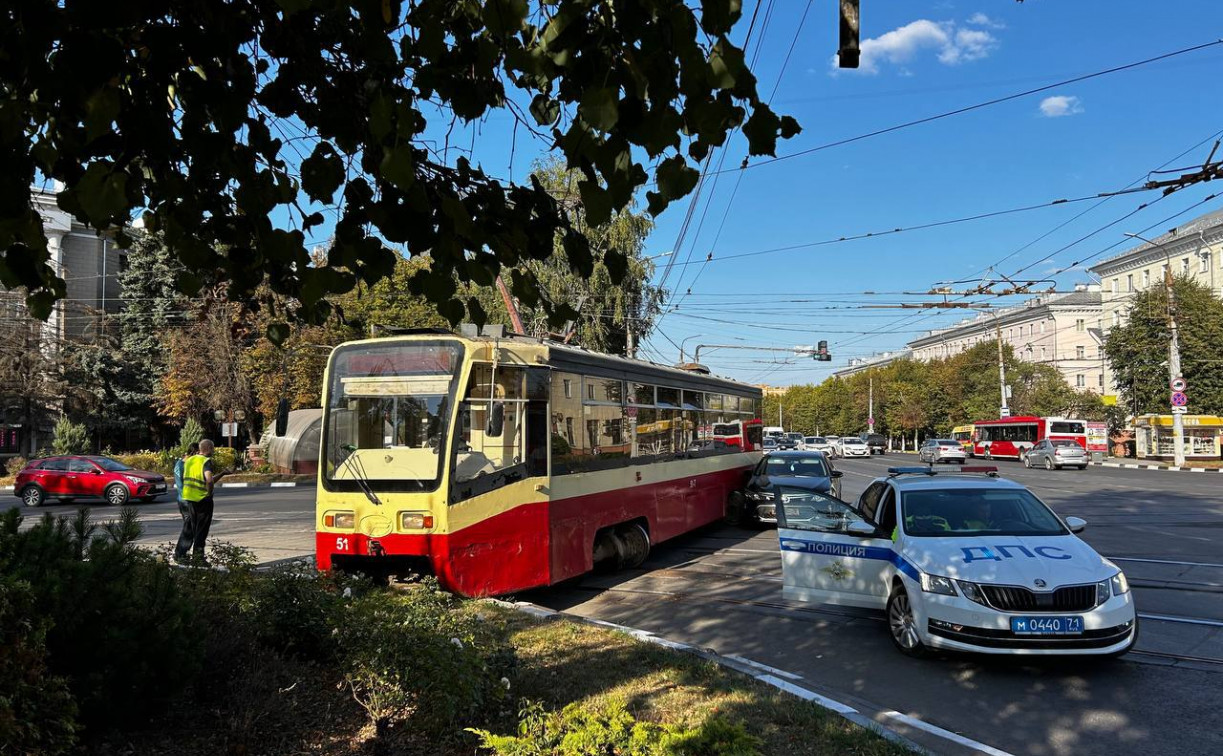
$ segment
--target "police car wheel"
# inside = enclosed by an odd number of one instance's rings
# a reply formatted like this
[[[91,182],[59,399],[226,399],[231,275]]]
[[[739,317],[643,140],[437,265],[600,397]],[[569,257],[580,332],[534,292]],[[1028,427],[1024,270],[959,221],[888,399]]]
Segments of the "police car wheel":
[[[922,643],[907,592],[899,583],[892,591],[887,604],[887,614],[890,633],[894,644],[900,652],[913,657],[921,657],[928,654],[927,647]]]

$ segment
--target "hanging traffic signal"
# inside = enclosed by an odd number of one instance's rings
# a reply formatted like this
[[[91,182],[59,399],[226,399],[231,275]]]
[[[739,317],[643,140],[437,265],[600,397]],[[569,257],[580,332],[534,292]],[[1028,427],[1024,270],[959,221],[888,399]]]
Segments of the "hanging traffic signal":
[[[813,359],[817,361],[831,361],[832,357],[828,350],[828,344],[826,340],[822,340],[817,342],[817,347],[813,356]]]

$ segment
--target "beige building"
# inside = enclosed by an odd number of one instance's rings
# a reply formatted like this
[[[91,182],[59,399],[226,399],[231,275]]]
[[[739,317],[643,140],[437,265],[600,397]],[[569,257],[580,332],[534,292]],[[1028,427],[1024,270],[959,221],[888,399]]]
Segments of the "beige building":
[[[1104,385],[1102,335],[1100,328],[1101,293],[1098,285],[1078,285],[1073,292],[1037,296],[1018,306],[987,313],[962,321],[949,328],[934,331],[908,343],[913,359],[926,361],[955,355],[983,342],[994,342],[1000,333],[1003,342],[1012,346],[1017,360],[1051,365],[1059,370],[1071,387],[1101,393]]]
[[[1207,287],[1218,296],[1223,297],[1223,209],[1198,218],[1159,236],[1148,236],[1155,244],[1141,242],[1120,255],[1098,263],[1089,270],[1100,279],[1102,286],[1102,326],[1105,332],[1123,321],[1133,295],[1154,286],[1163,285],[1165,271],[1170,263],[1173,274],[1189,276]],[[1106,401],[1115,401],[1116,391],[1111,372],[1105,365]]]

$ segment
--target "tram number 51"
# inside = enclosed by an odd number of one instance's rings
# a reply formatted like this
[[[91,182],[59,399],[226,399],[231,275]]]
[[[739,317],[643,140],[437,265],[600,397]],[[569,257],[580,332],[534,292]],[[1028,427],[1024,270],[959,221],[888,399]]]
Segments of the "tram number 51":
[[[336,551],[345,552],[351,551],[352,546],[350,538],[346,537],[337,537],[336,542]]]

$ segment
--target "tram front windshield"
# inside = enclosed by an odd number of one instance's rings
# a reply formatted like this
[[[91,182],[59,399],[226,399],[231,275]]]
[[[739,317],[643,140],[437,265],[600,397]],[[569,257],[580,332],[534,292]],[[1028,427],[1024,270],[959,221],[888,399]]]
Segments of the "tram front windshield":
[[[325,425],[324,485],[331,490],[360,490],[365,486],[388,491],[419,491],[436,489],[441,477],[447,429],[463,348],[455,342],[437,341],[347,346],[336,350],[331,370]]]

